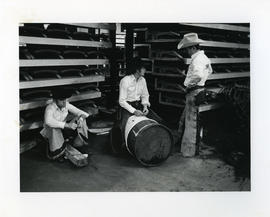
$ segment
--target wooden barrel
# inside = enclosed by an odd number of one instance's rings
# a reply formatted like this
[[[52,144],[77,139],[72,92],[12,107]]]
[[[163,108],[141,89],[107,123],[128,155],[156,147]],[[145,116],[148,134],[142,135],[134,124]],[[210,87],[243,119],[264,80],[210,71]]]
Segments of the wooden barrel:
[[[143,116],[138,117],[136,116],[131,116],[128,120],[126,124],[125,131],[125,138],[126,148],[130,154],[134,156],[142,165],[147,166],[156,166],[162,163],[168,158],[171,153],[173,144],[173,138],[169,129],[166,127],[153,120]]]

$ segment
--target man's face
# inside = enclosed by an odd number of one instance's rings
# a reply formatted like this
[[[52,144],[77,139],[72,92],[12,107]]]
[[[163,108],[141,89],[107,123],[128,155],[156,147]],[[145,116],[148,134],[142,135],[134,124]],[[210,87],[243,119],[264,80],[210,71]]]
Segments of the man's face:
[[[188,54],[190,57],[198,51],[198,49],[194,46],[189,46],[191,47],[187,47],[186,50]]]
[[[140,78],[141,77],[143,77],[145,75],[146,71],[146,70],[143,66],[139,71]]]
[[[193,49],[192,48],[194,47],[187,47],[186,50],[187,54],[191,57],[193,53]]]
[[[68,100],[64,99],[57,99],[56,101],[56,105],[61,109],[65,107],[66,107],[66,101]]]

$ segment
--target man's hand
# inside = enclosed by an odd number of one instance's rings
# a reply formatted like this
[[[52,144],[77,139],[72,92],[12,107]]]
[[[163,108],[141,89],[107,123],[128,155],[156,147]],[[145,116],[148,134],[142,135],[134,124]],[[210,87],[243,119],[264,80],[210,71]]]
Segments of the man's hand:
[[[186,93],[187,92],[186,87],[185,89],[182,85],[178,84],[175,86],[182,91],[184,93]]]
[[[77,129],[78,125],[77,127],[77,124],[73,123],[65,123],[65,128],[73,130]]]
[[[84,114],[80,115],[80,119],[81,118],[85,119],[91,115],[91,113],[87,115]]]
[[[147,105],[144,105],[143,112],[143,113],[145,116],[148,115],[149,111]]]
[[[144,115],[142,111],[138,110],[135,110],[134,113],[134,115],[139,116],[143,116]]]
[[[77,126],[78,128],[82,127],[82,124],[84,119],[81,115],[81,118],[80,116],[77,122]]]

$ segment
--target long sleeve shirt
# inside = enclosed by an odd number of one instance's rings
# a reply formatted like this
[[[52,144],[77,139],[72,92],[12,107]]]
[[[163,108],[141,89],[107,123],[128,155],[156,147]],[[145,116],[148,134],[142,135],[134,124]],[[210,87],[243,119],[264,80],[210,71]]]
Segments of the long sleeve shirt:
[[[149,93],[147,87],[146,81],[144,77],[140,77],[137,81],[134,75],[128,75],[121,79],[120,83],[119,92],[119,102],[120,106],[127,110],[131,113],[133,113],[136,109],[127,102],[132,102],[141,100],[141,104],[150,106],[149,99]]]
[[[88,117],[89,115],[89,114],[79,109],[68,102],[66,103],[66,107],[65,107],[61,109],[57,106],[55,102],[50,103],[52,104],[47,105],[44,116],[44,125],[46,125],[52,128],[59,128],[64,129],[65,123],[66,118],[69,112],[79,117],[80,116]]]
[[[189,66],[185,81],[184,80],[184,85],[187,87],[191,87],[196,85],[200,86],[204,86],[206,81],[208,77],[212,72],[213,71],[211,65],[211,63],[209,59],[204,53],[204,51],[197,51],[196,53],[191,56],[191,62]]]

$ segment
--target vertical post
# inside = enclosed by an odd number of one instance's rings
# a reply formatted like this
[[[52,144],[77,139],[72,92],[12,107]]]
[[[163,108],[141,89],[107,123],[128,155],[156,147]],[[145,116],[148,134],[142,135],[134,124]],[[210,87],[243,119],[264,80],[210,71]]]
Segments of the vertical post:
[[[115,55],[116,51],[116,29],[112,29],[114,30],[110,30],[109,34],[110,40],[111,44],[112,42],[112,47],[111,49],[109,62],[110,64],[110,76],[111,92],[110,91],[111,96],[109,98],[108,103],[108,107],[112,107],[117,99],[118,95],[117,94],[116,88],[118,77],[117,65],[116,58],[117,55]]]
[[[133,39],[134,41],[133,34],[134,32],[132,24],[126,24],[126,31],[125,48],[125,53],[126,63],[127,71],[131,70],[130,69],[131,63],[133,56]]]

